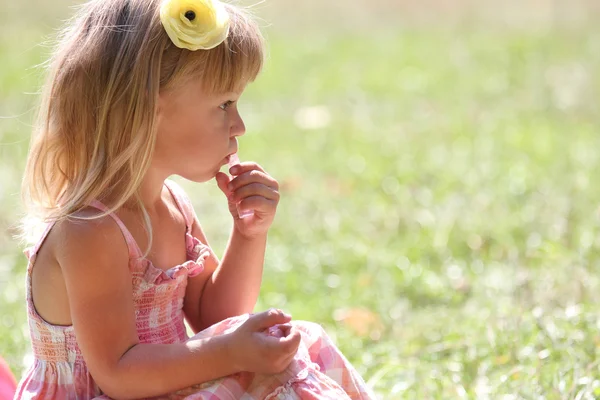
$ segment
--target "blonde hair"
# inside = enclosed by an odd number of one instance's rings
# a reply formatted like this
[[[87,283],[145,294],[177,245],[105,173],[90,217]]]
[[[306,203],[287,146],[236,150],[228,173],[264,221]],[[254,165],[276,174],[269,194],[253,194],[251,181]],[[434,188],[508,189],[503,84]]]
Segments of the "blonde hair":
[[[156,106],[159,92],[199,78],[208,93],[228,92],[254,80],[262,68],[264,53],[264,41],[256,24],[244,10],[226,3],[230,19],[230,31],[226,40],[211,50],[191,51],[175,47],[161,24],[159,14],[160,0],[92,0],[82,5],[67,27],[59,36],[58,46],[49,62],[50,72],[42,93],[41,105],[30,148],[23,180],[22,195],[28,214],[46,222],[53,222],[68,218],[87,219],[104,217],[107,213],[85,218],[73,215],[87,206],[94,199],[104,200],[112,213],[130,201],[141,209],[151,243],[152,231],[148,215],[140,199],[138,190],[151,161],[156,137]]]

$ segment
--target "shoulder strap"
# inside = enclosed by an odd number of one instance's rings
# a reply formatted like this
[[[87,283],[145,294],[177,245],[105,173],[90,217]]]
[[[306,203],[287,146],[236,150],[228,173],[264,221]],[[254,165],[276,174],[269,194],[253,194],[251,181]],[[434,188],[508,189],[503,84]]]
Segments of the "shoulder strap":
[[[121,231],[126,241],[130,258],[135,258],[140,257],[142,253],[132,235],[118,216],[112,212],[108,214],[114,219]],[[27,248],[23,251],[27,258],[31,260],[36,255],[43,244],[55,222],[47,223],[39,239],[35,243],[35,245]],[[90,206],[99,209],[104,212],[108,211],[108,208],[103,204],[97,200],[90,202]]]
[[[33,246],[27,247],[23,252],[30,261],[37,253],[41,247],[49,233],[52,227],[54,226],[55,222],[50,222],[46,224],[46,225],[42,232],[42,233]]]
[[[140,249],[132,235],[120,218],[114,213],[108,213],[115,221],[119,227],[126,241],[128,248],[130,258],[136,258],[141,257],[142,253]],[[108,208],[102,203],[97,200],[93,200],[90,204],[90,206],[97,208],[104,212],[108,212]]]

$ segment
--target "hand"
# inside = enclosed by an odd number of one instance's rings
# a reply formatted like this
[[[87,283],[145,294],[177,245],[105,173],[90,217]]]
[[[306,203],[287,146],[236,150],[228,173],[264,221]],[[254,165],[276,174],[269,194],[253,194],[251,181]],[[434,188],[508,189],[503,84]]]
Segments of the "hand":
[[[301,339],[301,333],[289,323],[292,317],[279,310],[272,309],[265,312],[251,315],[246,321],[230,334],[230,356],[237,370],[267,374],[274,374],[279,373],[286,369],[292,361],[298,349]],[[277,328],[279,334],[269,334],[269,329],[281,323]]]
[[[252,238],[266,234],[274,219],[278,203],[280,198],[278,182],[263,170],[258,164],[251,162],[244,162],[229,169],[234,178],[224,173],[218,172],[215,177],[219,187],[227,197],[229,210],[234,219],[234,228],[246,238]],[[239,211],[245,211],[250,209],[254,214],[245,218],[239,218]]]
[[[269,328],[264,331],[267,335],[282,338],[287,336],[291,330],[292,325],[289,323],[285,324],[283,324],[275,325]]]

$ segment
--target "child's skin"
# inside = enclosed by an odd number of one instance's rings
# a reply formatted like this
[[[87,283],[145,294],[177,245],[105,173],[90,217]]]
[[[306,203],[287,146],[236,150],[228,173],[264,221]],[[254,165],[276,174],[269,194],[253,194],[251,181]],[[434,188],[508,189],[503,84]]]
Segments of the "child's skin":
[[[128,268],[128,250],[120,230],[110,216],[84,223],[67,221],[56,224],[38,254],[33,272],[33,296],[39,314],[51,323],[74,326],[78,342],[95,381],[110,397],[127,398],[153,396],[241,371],[271,373],[280,372],[291,362],[300,342],[300,333],[289,324],[291,317],[278,310],[271,310],[253,316],[233,333],[206,339],[193,339],[181,344],[139,344],[136,330],[131,278]],[[237,138],[246,132],[237,108],[237,102],[244,88],[233,93],[210,95],[204,92],[200,82],[192,82],[183,87],[160,94],[157,118],[158,128],[156,145],[151,166],[144,179],[141,189],[142,199],[152,222],[154,237],[148,259],[158,268],[167,269],[186,260],[184,220],[163,183],[170,175],[178,175],[195,182],[204,182],[215,178],[219,187],[228,198],[229,209],[234,221],[230,239],[221,262],[214,256],[206,260],[203,273],[189,279],[184,302],[184,314],[194,333],[228,317],[252,312],[259,294],[268,229],[272,224],[279,199],[278,183],[256,163],[242,162],[232,178],[219,170],[238,149]],[[131,232],[141,249],[145,249],[149,240],[143,230],[141,213],[129,206],[116,212]],[[196,220],[191,233],[205,244],[209,243]],[[238,216],[238,202],[240,210],[252,210],[254,215],[243,219]],[[92,208],[81,211],[85,216],[99,212]],[[277,324],[283,324],[270,335],[267,330]]]

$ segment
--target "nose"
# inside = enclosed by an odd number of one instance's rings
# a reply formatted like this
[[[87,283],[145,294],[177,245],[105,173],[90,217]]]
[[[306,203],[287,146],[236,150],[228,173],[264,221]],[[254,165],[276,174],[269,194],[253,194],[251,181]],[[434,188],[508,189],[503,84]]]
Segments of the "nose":
[[[245,125],[239,113],[240,112],[236,112],[235,118],[233,118],[232,124],[230,128],[230,132],[232,137],[235,137],[244,135],[246,131]]]

